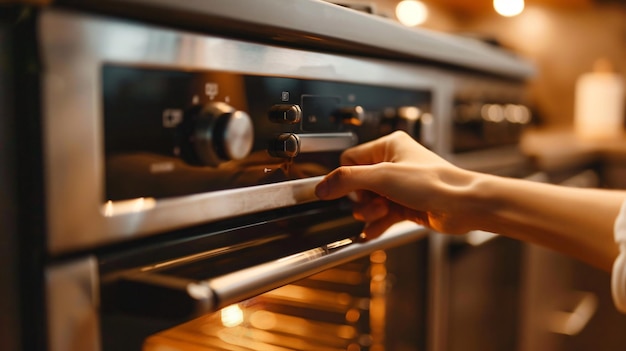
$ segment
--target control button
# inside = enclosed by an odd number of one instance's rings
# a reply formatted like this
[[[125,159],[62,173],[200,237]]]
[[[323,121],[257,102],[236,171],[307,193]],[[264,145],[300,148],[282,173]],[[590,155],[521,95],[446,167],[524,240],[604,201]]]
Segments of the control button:
[[[189,136],[187,151],[184,155],[189,161],[203,165],[214,166],[226,161],[244,159],[250,152],[253,145],[254,133],[252,121],[246,112],[240,111],[223,102],[212,102],[191,111],[186,129]]]
[[[287,158],[294,158],[299,154],[300,150],[300,138],[296,134],[290,133],[283,133],[277,137],[277,138],[270,142],[268,149],[269,154],[274,157]]]
[[[268,114],[270,121],[275,123],[286,124],[295,124],[300,122],[302,118],[302,111],[299,105],[295,104],[279,104],[272,106]]]
[[[343,107],[337,110],[334,115],[339,121],[341,123],[348,125],[359,126],[363,123],[365,114],[364,109],[360,106],[351,106],[347,107]]]

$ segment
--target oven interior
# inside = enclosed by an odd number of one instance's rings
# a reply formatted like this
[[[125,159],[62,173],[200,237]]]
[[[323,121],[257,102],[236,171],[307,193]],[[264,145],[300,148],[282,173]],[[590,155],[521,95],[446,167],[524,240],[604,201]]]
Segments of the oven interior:
[[[423,350],[426,342],[427,285],[423,283],[427,278],[428,240],[421,240],[396,248],[376,251],[365,256],[224,307],[212,313],[202,313],[187,306],[171,292],[166,296],[138,286],[117,286],[118,301],[106,301],[116,294],[106,292],[101,319],[104,350],[161,350],[166,349],[189,350]],[[183,266],[169,270],[178,274],[189,269],[188,276],[196,276],[198,265],[192,264],[193,268]],[[217,266],[211,264],[210,269],[202,270],[203,275]]]

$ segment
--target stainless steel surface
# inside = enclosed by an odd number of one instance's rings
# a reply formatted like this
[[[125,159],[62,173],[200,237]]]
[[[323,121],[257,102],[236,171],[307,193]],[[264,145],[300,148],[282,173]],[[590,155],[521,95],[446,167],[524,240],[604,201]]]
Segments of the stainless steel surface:
[[[70,351],[79,350],[100,351],[100,330],[98,313],[99,295],[97,264],[95,257],[87,257],[68,262],[59,264],[48,267],[46,271],[46,292],[48,309],[47,313],[48,325],[49,351]]]
[[[151,234],[158,230],[168,230],[250,212],[292,205],[314,199],[311,189],[317,179],[281,183],[273,186],[247,189],[245,193],[238,191],[226,191],[168,200],[140,199],[122,204],[103,204],[103,154],[100,69],[104,62],[132,65],[171,67],[187,69],[209,69],[269,75],[291,76],[391,86],[434,89],[448,80],[440,71],[418,67],[413,65],[286,49],[204,36],[53,10],[44,10],[41,15],[42,56],[46,70],[43,76],[46,184],[49,231],[48,249],[53,253],[60,253]]]
[[[434,232],[430,234],[429,251],[429,259],[428,263],[429,271],[427,283],[429,287],[428,302],[428,315],[427,334],[428,336],[426,349],[429,351],[443,351],[448,349],[448,337],[447,332],[449,308],[447,299],[450,295],[450,263],[447,252],[449,239],[446,235]]]
[[[164,15],[172,13],[183,14],[192,14],[195,19],[204,16],[212,16],[231,21],[241,21],[253,25],[268,26],[290,31],[298,31],[320,41],[324,38],[332,38],[373,48],[380,52],[397,53],[420,59],[424,59],[516,77],[525,78],[534,73],[534,68],[530,63],[481,41],[415,28],[407,28],[392,20],[351,10],[322,1],[314,0],[263,0],[213,0],[209,2],[202,0],[189,0],[184,2],[173,0],[81,0],[82,6],[87,6],[91,3],[95,3],[100,7],[116,7],[115,13],[125,13],[124,8],[158,11]]]
[[[349,132],[347,133],[332,133],[326,134],[322,133],[316,134],[303,134],[297,135],[300,141],[300,153],[331,151],[339,151],[344,150],[357,144],[358,140],[355,134]]]

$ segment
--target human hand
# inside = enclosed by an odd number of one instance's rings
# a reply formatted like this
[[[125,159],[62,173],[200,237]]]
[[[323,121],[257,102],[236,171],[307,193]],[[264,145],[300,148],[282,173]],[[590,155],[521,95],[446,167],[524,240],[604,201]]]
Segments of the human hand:
[[[474,180],[472,173],[458,168],[418,143],[404,132],[396,132],[381,138],[346,150],[341,157],[342,166],[329,173],[316,187],[316,195],[321,199],[334,199],[355,193],[354,215],[356,219],[366,222],[364,233],[368,239],[377,237],[393,224],[403,220],[410,220],[441,232],[456,234],[466,233],[468,229],[463,219],[471,214],[464,209],[463,201],[455,201],[463,192],[463,188]]]

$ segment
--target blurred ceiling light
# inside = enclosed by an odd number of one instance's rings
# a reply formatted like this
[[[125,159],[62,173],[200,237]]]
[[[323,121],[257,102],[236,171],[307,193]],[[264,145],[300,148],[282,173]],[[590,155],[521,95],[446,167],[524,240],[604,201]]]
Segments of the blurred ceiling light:
[[[403,0],[398,3],[395,10],[396,16],[401,23],[406,26],[410,27],[419,25],[425,22],[428,16],[428,10],[425,4],[420,1],[414,0]]]
[[[524,10],[525,5],[524,0],[494,0],[493,5],[496,12],[501,15],[506,17],[510,17],[518,15]]]

